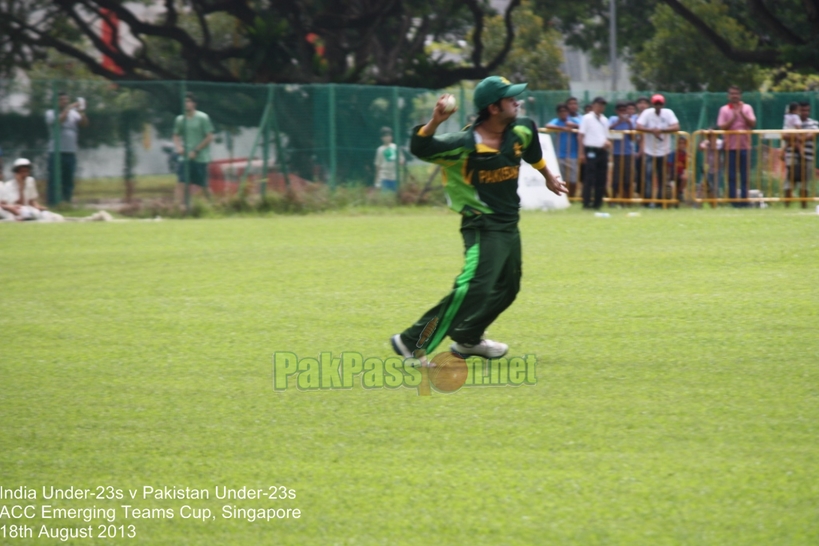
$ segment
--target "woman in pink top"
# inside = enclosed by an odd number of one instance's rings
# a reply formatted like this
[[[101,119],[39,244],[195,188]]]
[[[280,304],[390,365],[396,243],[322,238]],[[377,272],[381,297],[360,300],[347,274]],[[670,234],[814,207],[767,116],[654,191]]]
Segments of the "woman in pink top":
[[[751,134],[738,135],[726,135],[725,142],[725,147],[727,151],[729,198],[737,199],[737,187],[736,180],[738,172],[740,179],[740,199],[748,199],[748,182],[751,141]],[[751,106],[742,102],[742,94],[740,88],[732,85],[728,90],[728,104],[720,108],[717,122],[719,129],[729,131],[749,131],[754,129],[757,121]],[[734,207],[748,206],[748,202],[742,203],[733,202]]]

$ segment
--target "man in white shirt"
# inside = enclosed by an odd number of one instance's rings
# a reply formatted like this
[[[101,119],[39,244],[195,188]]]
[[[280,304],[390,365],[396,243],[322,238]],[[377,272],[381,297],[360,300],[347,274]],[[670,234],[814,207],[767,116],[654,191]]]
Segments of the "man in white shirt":
[[[680,127],[678,119],[672,110],[664,108],[665,100],[661,94],[656,94],[651,97],[652,108],[648,108],[641,113],[637,120],[637,130],[647,134],[643,137],[642,145],[645,156],[644,189],[644,199],[659,199],[668,179],[667,165],[667,156],[672,152],[672,133],[678,132]]]
[[[603,97],[596,97],[593,101],[591,111],[582,117],[578,130],[578,139],[579,143],[578,156],[579,163],[585,164],[582,196],[584,209],[597,209],[601,207],[606,185],[608,162],[608,151],[611,146],[608,119],[603,115],[607,102]]]
[[[31,176],[32,164],[28,159],[20,158],[14,162],[13,167],[14,178],[4,183],[0,182],[0,218],[8,220],[25,220],[62,221],[64,217],[49,211],[38,202],[38,196],[35,179]]]
[[[60,132],[60,168],[61,180],[56,180],[56,164],[53,129],[55,122],[54,110],[47,110],[44,118],[52,136],[49,143],[48,203],[54,206],[61,200],[68,202],[72,199],[74,188],[74,175],[76,167],[76,154],[78,150],[78,141],[79,127],[85,127],[89,124],[85,112],[84,101],[81,99],[73,103],[69,103],[69,96],[62,91],[58,96]]]

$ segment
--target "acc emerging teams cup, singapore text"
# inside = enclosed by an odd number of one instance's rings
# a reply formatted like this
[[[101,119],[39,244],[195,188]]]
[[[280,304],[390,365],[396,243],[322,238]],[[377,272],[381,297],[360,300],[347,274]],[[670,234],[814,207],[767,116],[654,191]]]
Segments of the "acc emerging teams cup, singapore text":
[[[173,520],[188,521],[200,524],[217,521],[268,522],[302,518],[302,511],[294,505],[298,498],[296,489],[277,484],[253,487],[214,486],[205,488],[158,485],[143,485],[132,488],[103,485],[87,487],[49,485],[34,487],[26,485],[0,486],[0,542],[16,539],[43,539],[65,541],[77,539],[133,539],[139,537],[139,523],[145,520]]]

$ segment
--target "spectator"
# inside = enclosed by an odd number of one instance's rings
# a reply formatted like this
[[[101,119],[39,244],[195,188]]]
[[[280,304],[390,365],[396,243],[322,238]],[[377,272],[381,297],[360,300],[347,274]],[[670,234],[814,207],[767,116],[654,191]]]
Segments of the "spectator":
[[[670,134],[679,131],[679,122],[672,109],[664,108],[665,100],[661,94],[654,94],[651,100],[653,108],[645,109],[639,116],[637,123],[637,130],[644,132],[641,151],[644,155],[645,171],[640,174],[644,177],[643,194],[646,199],[661,198],[667,181],[666,158],[671,152],[671,138]]]
[[[723,172],[723,167],[725,163],[724,156],[724,141],[713,131],[713,126],[705,134],[705,138],[700,144],[700,148],[703,152],[704,163],[705,185],[704,189],[702,180],[697,186],[697,198],[704,198],[716,199],[722,196],[724,187]],[[712,201],[712,207],[716,207],[716,202]]]
[[[566,102],[566,104],[569,110],[569,121],[566,126],[576,130],[577,130],[581,121],[582,115],[579,110],[579,104],[576,97],[569,97]],[[577,196],[578,186],[582,187],[582,185],[584,178],[584,164],[578,164],[578,181],[575,186],[575,191],[570,190],[569,197]]]
[[[784,116],[783,125],[783,130],[797,130],[801,128],[801,121],[799,111],[800,106],[798,102],[790,102]]]
[[[577,129],[580,123],[580,119],[583,115],[579,113],[579,108],[578,99],[574,97],[569,97],[566,101],[566,105],[568,109],[569,113],[569,118],[570,122],[568,125],[569,128]]]
[[[207,194],[208,177],[207,168],[211,159],[209,146],[214,136],[214,128],[208,114],[196,109],[196,99],[193,93],[187,92],[185,100],[185,114],[176,117],[174,127],[173,138],[177,153],[184,159],[180,164],[178,176],[179,181],[176,188],[176,202],[182,202],[186,179],[186,164],[190,174],[190,183],[192,187],[198,186],[197,193],[203,191]]]
[[[585,104],[583,107],[583,114],[585,115],[592,111],[594,109],[593,108],[592,104]]]
[[[551,130],[560,132],[557,140],[557,155],[562,177],[568,185],[569,191],[569,197],[575,197],[579,178],[578,161],[577,162],[578,150],[578,139],[575,129],[578,125],[569,118],[569,107],[565,104],[559,104],[556,108],[557,117],[551,120],[546,127]]]
[[[793,186],[800,185],[800,196],[803,200],[801,204],[802,208],[806,208],[809,190],[815,177],[815,148],[816,134],[801,134],[789,140],[786,155],[786,161],[787,171],[784,186],[786,199],[791,199],[793,195]],[[810,118],[811,109],[809,101],[799,103],[800,130],[819,131],[819,123],[815,120]],[[790,206],[790,201],[785,201],[786,206]]]
[[[85,112],[84,100],[80,99],[73,103],[69,103],[69,97],[67,93],[61,91],[58,95],[59,121],[61,127],[60,134],[60,180],[56,180],[56,166],[54,134],[52,128],[55,122],[55,114],[53,109],[47,110],[45,114],[45,119],[51,133],[49,144],[49,153],[48,190],[47,195],[49,204],[56,205],[61,199],[70,203],[72,199],[75,184],[76,156],[78,149],[78,142],[79,128],[88,126],[89,122]]]
[[[384,126],[381,130],[381,137],[382,145],[377,148],[374,164],[376,173],[375,187],[387,192],[397,192],[398,188],[397,178],[399,161],[403,166],[403,157],[399,158],[400,152],[397,146],[393,141],[393,134],[391,129]]]
[[[791,102],[786,109],[783,121],[783,130],[787,131],[794,130],[799,130],[801,127],[801,122],[799,114],[799,102]],[[786,160],[786,153],[789,145],[794,141],[793,136],[786,133],[787,134],[783,134],[780,156],[780,160]]]
[[[748,199],[748,176],[750,161],[751,138],[749,134],[728,134],[725,139],[725,147],[727,151],[729,198],[734,199]],[[742,96],[740,88],[736,86],[730,86],[728,90],[729,103],[720,108],[717,123],[720,129],[726,131],[749,131],[755,128],[757,122],[752,107],[742,102]],[[748,206],[748,203],[731,202],[733,206],[738,207]],[[737,190],[737,175],[740,179],[740,191],[738,197]]]
[[[677,139],[677,143],[675,151],[669,157],[669,163],[668,168],[672,179],[676,185],[676,197],[679,203],[684,201],[684,194],[687,184],[687,149],[688,141],[684,136],[680,135]]]
[[[634,164],[636,177],[635,184],[635,190],[637,195],[644,195],[643,191],[645,170],[644,167],[644,146],[642,145],[643,137],[638,134],[634,140],[634,147],[635,159]],[[632,121],[636,129],[638,117],[651,105],[648,97],[640,96],[635,103],[636,112],[632,116]]]
[[[603,97],[596,97],[592,104],[592,111],[583,116],[578,131],[579,148],[578,157],[579,163],[586,163],[582,195],[583,199],[583,209],[597,209],[601,207],[606,184],[608,161],[608,151],[611,145],[608,121],[603,114],[607,103]]]
[[[613,139],[613,151],[612,196],[616,198],[631,199],[632,193],[632,163],[634,151],[633,142],[633,136],[629,134],[623,134],[621,139]],[[628,112],[628,103],[624,101],[618,101],[615,107],[616,115],[609,118],[609,129],[616,131],[630,131],[636,128]]]
[[[31,175],[32,165],[28,159],[18,158],[13,165],[14,177],[1,185],[0,191],[0,206],[2,219],[26,220],[63,221],[63,216],[48,211],[46,207],[41,206],[38,201],[39,196],[34,179]]]
[[[644,111],[649,108],[650,104],[651,104],[649,98],[644,96],[640,96],[636,101],[636,116],[639,117],[642,113]],[[636,123],[636,118],[634,119],[635,123]]]

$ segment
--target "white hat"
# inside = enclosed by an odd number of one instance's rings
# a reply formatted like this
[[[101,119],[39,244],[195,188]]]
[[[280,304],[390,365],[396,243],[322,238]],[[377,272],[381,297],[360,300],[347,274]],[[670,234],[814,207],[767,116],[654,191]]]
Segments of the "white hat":
[[[19,158],[14,161],[12,169],[13,172],[16,172],[19,167],[27,167],[31,168],[33,166],[32,165],[31,161],[25,158]]]

